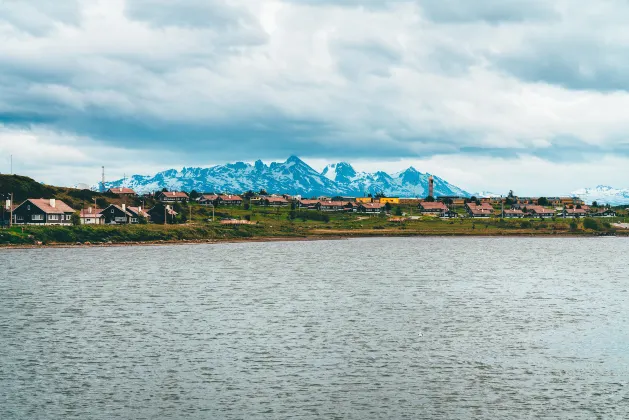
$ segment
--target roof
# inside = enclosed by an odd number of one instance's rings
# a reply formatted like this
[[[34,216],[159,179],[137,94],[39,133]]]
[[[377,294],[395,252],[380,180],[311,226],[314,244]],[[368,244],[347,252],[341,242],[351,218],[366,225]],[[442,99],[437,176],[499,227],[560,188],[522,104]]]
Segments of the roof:
[[[440,202],[423,202],[419,203],[420,207],[426,210],[438,210],[447,211],[448,209],[446,205],[444,203]]]
[[[537,205],[527,205],[526,208],[528,213],[545,214],[554,213],[554,210],[545,208],[545,207]]]
[[[332,206],[343,207],[349,204],[349,202],[341,201],[320,201],[321,206]]]
[[[303,205],[315,205],[320,202],[318,201],[320,200],[316,200],[302,199],[303,200],[299,200],[298,202]]]
[[[129,216],[132,216],[132,214],[127,211],[122,209],[120,206],[113,204],[112,204],[105,208],[106,209],[101,210],[101,214],[112,207],[113,207],[124,213]],[[131,208],[126,208],[129,209]]]
[[[573,214],[585,214],[587,213],[586,210],[581,208],[581,209],[574,208],[572,209],[567,208],[565,209],[566,213]]]
[[[80,212],[80,217],[83,218],[92,217],[96,218],[105,217],[101,214],[102,210],[103,209],[93,208],[90,208],[86,209],[82,209]]]
[[[490,211],[493,211],[493,207],[490,203],[484,202],[479,205],[478,205],[475,203],[469,202],[471,203],[466,203],[466,205],[470,210],[475,209],[482,209]]]
[[[202,195],[199,199],[199,201],[213,201],[217,200],[219,196],[215,194],[211,194],[207,195]]]
[[[503,211],[505,212],[503,213],[508,214],[523,214],[523,211],[518,209],[507,209]]]
[[[108,191],[113,193],[116,194],[131,194],[135,195],[135,191],[133,189],[122,187],[118,187],[114,188],[110,188]]]
[[[72,213],[76,211],[60,200],[55,200],[55,207],[51,207],[51,199],[27,199],[23,204],[28,201],[38,207],[39,209],[48,214],[55,214]]]
[[[220,196],[221,199],[225,201],[241,201],[243,200],[242,197],[241,197],[237,195],[233,195],[229,194],[230,195],[224,195]]]
[[[384,207],[384,204],[380,203],[362,203],[358,206],[361,207],[375,209],[379,209]]]
[[[188,194],[184,192],[178,191],[171,191],[169,192],[161,192],[161,194],[168,197],[181,198],[188,198]]]
[[[149,215],[145,210],[141,210],[140,207],[127,207],[127,209],[136,214],[143,217],[148,218],[149,216]]]
[[[473,206],[475,207],[470,207],[470,212],[474,215],[480,215],[493,214],[493,209],[490,210],[486,208],[482,208],[479,206]]]
[[[285,198],[281,197],[267,197],[266,200],[270,202],[288,202]]]

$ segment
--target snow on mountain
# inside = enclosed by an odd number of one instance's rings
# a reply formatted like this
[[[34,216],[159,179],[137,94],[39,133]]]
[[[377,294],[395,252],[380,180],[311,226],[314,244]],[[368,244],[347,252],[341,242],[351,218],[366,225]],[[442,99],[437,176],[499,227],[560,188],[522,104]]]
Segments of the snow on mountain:
[[[326,195],[362,196],[369,194],[383,193],[388,196],[415,197],[423,197],[427,194],[429,174],[420,172],[411,167],[402,172],[391,175],[381,171],[373,173],[358,172],[348,163],[342,162],[326,166],[320,174],[296,156],[292,156],[284,162],[273,162],[269,166],[260,161],[251,164],[240,162],[204,168],[184,168],[180,171],[170,169],[151,176],[135,175],[129,178],[106,183],[106,188],[122,186],[132,188],[140,194],[163,189],[208,192],[241,192],[249,190],[257,191],[263,189],[271,193],[285,193],[293,195],[313,196]],[[467,192],[434,175],[435,196],[451,195],[470,196]]]
[[[474,193],[472,195],[478,198],[498,198],[502,196],[501,194],[485,191],[482,191]]]
[[[585,201],[587,203],[591,203],[595,201],[599,204],[622,205],[629,205],[629,189],[617,189],[609,186],[600,185],[594,188],[583,188],[575,191],[570,195],[578,197]]]

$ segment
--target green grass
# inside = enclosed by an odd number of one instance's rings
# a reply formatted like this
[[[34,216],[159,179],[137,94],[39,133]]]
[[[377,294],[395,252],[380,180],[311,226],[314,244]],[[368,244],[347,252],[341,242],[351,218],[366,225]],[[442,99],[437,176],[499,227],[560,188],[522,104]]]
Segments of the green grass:
[[[612,220],[600,219],[594,224],[588,223],[596,229],[584,229],[583,221],[579,221],[576,231],[571,229],[569,220],[560,219],[552,220],[519,219],[515,220],[487,219],[466,219],[442,220],[432,217],[423,217],[400,224],[389,222],[387,216],[374,216],[352,213],[328,213],[330,221],[302,220],[299,213],[310,213],[314,210],[301,210],[296,212],[297,219],[289,219],[290,208],[275,208],[255,207],[245,211],[243,207],[216,207],[215,212],[216,222],[210,222],[213,209],[195,204],[179,206],[180,214],[192,215],[192,221],[186,224],[166,225],[149,224],[145,225],[45,227],[29,226],[0,230],[0,245],[12,244],[21,245],[40,242],[44,244],[105,243],[149,242],[195,240],[222,240],[283,237],[324,237],[329,236],[352,237],[362,236],[465,235],[536,235],[543,236],[558,235],[590,235],[613,231],[607,224]],[[219,218],[232,218],[243,219],[247,217],[259,223],[255,225],[226,226],[219,223]],[[403,208],[404,213],[410,213],[411,208]],[[619,229],[618,234],[629,234]]]

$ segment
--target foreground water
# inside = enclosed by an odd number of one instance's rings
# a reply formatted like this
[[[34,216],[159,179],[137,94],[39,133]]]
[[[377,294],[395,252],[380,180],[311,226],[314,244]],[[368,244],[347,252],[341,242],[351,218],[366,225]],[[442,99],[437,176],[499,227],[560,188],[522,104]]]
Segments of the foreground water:
[[[562,418],[629,418],[629,240],[617,239],[416,238],[337,241],[79,249],[0,250],[0,419],[271,419]]]

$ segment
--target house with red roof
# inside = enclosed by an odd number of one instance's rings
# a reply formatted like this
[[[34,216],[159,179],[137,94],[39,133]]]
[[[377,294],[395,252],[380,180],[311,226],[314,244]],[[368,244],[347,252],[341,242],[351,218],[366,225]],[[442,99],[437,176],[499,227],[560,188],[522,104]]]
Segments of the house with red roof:
[[[13,224],[36,225],[72,225],[71,216],[76,211],[62,201],[54,199],[28,199],[14,209],[13,216]]]
[[[164,203],[181,202],[185,202],[189,201],[189,197],[187,193],[179,191],[171,191],[169,192],[159,192],[156,197],[158,201]]]
[[[115,187],[107,190],[108,191],[105,192],[114,194],[118,196],[135,196],[136,194],[134,190],[129,188],[123,187]]]

